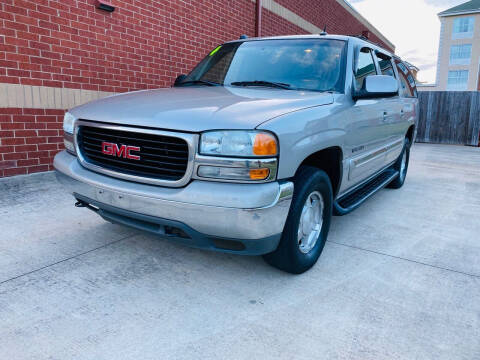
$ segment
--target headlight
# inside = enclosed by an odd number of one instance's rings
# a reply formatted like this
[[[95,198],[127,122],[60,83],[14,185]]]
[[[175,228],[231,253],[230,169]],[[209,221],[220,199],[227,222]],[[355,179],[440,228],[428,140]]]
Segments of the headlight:
[[[216,181],[251,182],[263,182],[274,181],[276,178],[278,162],[278,145],[276,137],[271,133],[264,131],[225,130],[223,131],[209,131],[202,133],[200,140],[199,153],[196,157],[196,168],[195,177],[204,180],[211,179]]]
[[[64,116],[63,127],[63,128],[66,133],[73,134],[73,130],[75,117],[70,113],[68,112],[66,112]]]
[[[204,155],[235,156],[251,157],[258,156],[276,156],[278,153],[278,147],[276,138],[271,133],[258,131],[242,131],[232,130],[230,131],[216,131],[206,132],[201,135],[200,146],[200,153]]]
[[[68,111],[64,116],[63,126],[64,132],[64,145],[66,150],[70,153],[74,155],[76,154],[74,143],[73,131],[74,127],[74,123],[75,117],[71,114]]]

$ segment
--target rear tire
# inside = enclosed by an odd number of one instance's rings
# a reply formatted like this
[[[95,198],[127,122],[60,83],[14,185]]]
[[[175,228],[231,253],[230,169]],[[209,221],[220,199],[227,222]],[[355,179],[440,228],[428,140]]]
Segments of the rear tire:
[[[404,142],[404,146],[402,152],[393,167],[395,170],[399,171],[399,176],[392,181],[388,186],[388,188],[397,189],[401,188],[405,181],[408,170],[409,161],[410,155],[410,142],[408,138],[405,138]]]
[[[294,180],[294,193],[290,209],[278,248],[273,252],[264,256],[265,261],[271,265],[286,272],[294,274],[300,274],[310,269],[317,261],[323,250],[328,234],[332,213],[333,193],[331,183],[327,174],[323,171],[311,166],[304,166],[299,169]]]

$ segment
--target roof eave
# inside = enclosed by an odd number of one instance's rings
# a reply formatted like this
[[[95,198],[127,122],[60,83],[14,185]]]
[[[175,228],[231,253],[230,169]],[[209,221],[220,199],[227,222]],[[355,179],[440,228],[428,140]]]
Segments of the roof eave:
[[[480,9],[476,10],[472,10],[464,11],[453,12],[443,13],[442,12],[438,14],[438,17],[447,17],[451,16],[464,15],[475,14],[480,13]]]

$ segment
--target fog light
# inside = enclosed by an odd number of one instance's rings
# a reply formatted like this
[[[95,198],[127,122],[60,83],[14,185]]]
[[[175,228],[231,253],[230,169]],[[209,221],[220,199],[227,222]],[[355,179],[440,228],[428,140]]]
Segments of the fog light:
[[[251,169],[249,173],[250,175],[250,179],[255,180],[263,180],[267,178],[270,172],[271,171],[267,168],[262,168],[264,169]]]
[[[259,169],[237,168],[227,167],[205,166],[199,166],[197,173],[199,177],[211,178],[215,178],[229,180],[251,181],[252,180],[263,180],[267,178],[269,174],[269,169]]]
[[[75,151],[73,143],[65,139],[64,140],[64,145],[66,150],[70,152],[74,152]]]
[[[66,138],[64,138],[64,146],[67,151],[68,152],[74,155],[76,155],[76,151],[73,142]]]

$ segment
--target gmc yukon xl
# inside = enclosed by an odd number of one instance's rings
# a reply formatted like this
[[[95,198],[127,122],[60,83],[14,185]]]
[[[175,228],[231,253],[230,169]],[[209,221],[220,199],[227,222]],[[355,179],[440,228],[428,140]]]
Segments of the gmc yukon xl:
[[[374,193],[386,186],[397,189],[403,185],[407,173],[410,149],[414,141],[418,106],[414,79],[405,63],[395,55],[361,37],[314,35],[243,39],[226,43],[215,48],[187,75],[180,75],[172,88],[130,92],[109,97],[71,109],[64,117],[65,150],[57,155],[54,162],[58,179],[76,199],[76,206],[90,208],[108,221],[133,227],[191,246],[239,254],[262,255],[269,264],[291,273],[303,273],[315,264],[325,245],[332,215],[344,215],[355,209]]]

